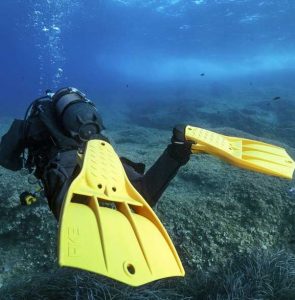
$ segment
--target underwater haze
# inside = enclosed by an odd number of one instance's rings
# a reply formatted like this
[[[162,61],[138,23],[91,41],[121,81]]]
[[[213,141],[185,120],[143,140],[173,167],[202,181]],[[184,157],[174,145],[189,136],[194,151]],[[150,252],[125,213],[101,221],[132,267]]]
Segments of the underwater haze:
[[[0,300],[30,299],[89,300],[295,300],[295,182],[292,178],[295,164],[295,0],[0,0],[0,124],[1,150],[5,154],[3,162],[21,162],[16,144],[28,142],[29,152],[25,166],[31,170],[12,171],[0,165]],[[29,104],[49,89],[55,91],[63,87],[74,87],[82,91],[96,106],[106,128],[103,133],[118,154],[134,172],[156,166],[149,175],[157,187],[159,181],[169,179],[161,198],[153,208],[169,234],[186,272],[184,277],[166,278],[135,288],[100,275],[74,268],[61,268],[58,263],[59,226],[48,204],[54,209],[54,201],[45,197],[41,184],[33,175],[37,176],[56,197],[66,192],[65,186],[49,178],[65,177],[62,159],[70,159],[65,169],[75,168],[74,177],[78,171],[75,160],[78,136],[87,141],[94,127],[84,123],[79,110],[66,106],[61,114],[55,102],[51,102],[47,114],[35,103],[24,126],[14,127],[16,135],[4,136],[15,118],[23,119]],[[171,138],[176,123],[200,127],[226,136],[211,134],[204,144],[197,137],[194,145]],[[133,264],[124,260],[124,272],[132,279],[133,274],[128,268]],[[90,176],[107,175],[94,165]],[[68,233],[68,240],[76,242],[74,226]],[[188,139],[198,130],[186,126]],[[107,232],[117,237],[118,225]],[[161,195],[148,185],[147,193]],[[71,201],[80,205],[87,197]],[[117,192],[113,185],[105,194]],[[255,141],[262,141],[272,145],[265,147]],[[32,205],[23,205],[28,195]],[[104,224],[102,220],[90,222],[86,224]],[[43,168],[36,173],[35,166],[39,163]],[[109,249],[107,242],[102,248],[105,254]],[[90,180],[99,190],[103,186]],[[103,127],[98,117],[95,126]],[[79,150],[79,165],[84,156]],[[246,159],[254,157],[252,166]],[[138,211],[131,206],[130,215]],[[32,134],[23,135],[32,127]],[[100,226],[99,236],[105,237]],[[72,124],[80,126],[72,130]]]
[[[218,97],[220,93],[232,89],[251,91],[253,87],[269,85],[276,95],[276,88],[292,89],[295,64],[295,24],[294,20],[295,2],[291,0],[152,0],[63,0],[58,1],[48,0],[3,0],[0,4],[1,39],[0,74],[2,89],[1,100],[1,115],[21,115],[30,101],[39,96],[48,88],[55,89],[65,86],[76,86],[87,93],[95,101],[102,100],[143,101],[167,99],[191,98],[204,91],[213,93],[211,98]],[[245,97],[238,101],[250,100]]]

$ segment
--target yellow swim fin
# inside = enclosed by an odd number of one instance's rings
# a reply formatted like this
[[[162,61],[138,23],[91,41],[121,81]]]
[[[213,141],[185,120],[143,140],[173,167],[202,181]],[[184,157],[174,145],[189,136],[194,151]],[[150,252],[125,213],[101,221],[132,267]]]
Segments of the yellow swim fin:
[[[60,218],[58,254],[60,265],[78,268],[104,275],[132,286],[138,286],[162,278],[176,276],[184,276],[184,270],[174,246],[165,229],[153,211],[129,181],[119,158],[110,144],[101,140],[92,140],[88,143],[84,154],[80,155],[79,161],[81,168],[79,175],[72,182],[64,201]]]
[[[295,162],[293,160],[287,153],[285,149],[277,146],[253,140],[222,135],[208,130],[188,125],[185,130],[185,138],[196,143],[192,145],[192,152],[195,153],[204,152],[218,156],[239,167],[275,176],[292,179],[295,166]]]

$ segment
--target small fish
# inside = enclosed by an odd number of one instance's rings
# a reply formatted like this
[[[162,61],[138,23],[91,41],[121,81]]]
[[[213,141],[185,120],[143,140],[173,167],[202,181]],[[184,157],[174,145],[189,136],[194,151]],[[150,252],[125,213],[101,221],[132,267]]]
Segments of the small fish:
[[[281,99],[281,97],[279,96],[274,97],[272,100],[275,101]]]
[[[130,85],[126,84],[126,88],[130,87],[128,86]]]
[[[43,26],[42,31],[44,32],[48,32],[49,30],[50,29],[45,26]]]
[[[200,76],[205,76],[205,73],[201,73]]]

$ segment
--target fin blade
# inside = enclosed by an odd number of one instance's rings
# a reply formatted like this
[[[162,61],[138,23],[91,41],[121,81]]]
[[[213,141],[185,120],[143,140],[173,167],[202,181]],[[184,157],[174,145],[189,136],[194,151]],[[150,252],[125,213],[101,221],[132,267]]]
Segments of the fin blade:
[[[104,275],[133,286],[138,286],[162,278],[176,276],[184,276],[184,269],[172,242],[165,229],[153,211],[131,184],[128,179],[120,160],[109,143],[93,140],[88,142],[81,171],[72,183],[64,202],[60,219],[59,240],[59,265],[74,267]],[[69,227],[80,233],[71,244],[68,234]],[[71,256],[71,247],[74,247],[75,256]]]
[[[224,159],[230,163],[239,167],[275,176],[292,179],[295,167],[295,163],[291,157],[288,154],[285,149],[277,146],[253,140],[234,137],[229,137],[207,130],[187,125],[185,134],[187,140],[191,140],[196,143],[192,146],[192,153],[197,153],[204,152],[215,155]]]

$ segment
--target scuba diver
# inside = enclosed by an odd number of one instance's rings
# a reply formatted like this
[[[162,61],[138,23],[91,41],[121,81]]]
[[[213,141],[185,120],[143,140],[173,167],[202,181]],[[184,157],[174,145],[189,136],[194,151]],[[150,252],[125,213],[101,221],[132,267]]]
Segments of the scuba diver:
[[[37,179],[41,180],[49,206],[56,218],[59,219],[63,200],[71,183],[78,173],[77,162],[77,151],[83,151],[88,140],[97,139],[109,142],[103,131],[105,129],[102,119],[93,102],[86,98],[85,94],[73,87],[67,87],[59,90],[54,93],[47,89],[45,96],[37,99],[31,103],[26,112],[24,120],[15,119],[9,130],[2,138],[0,146],[0,165],[14,171],[24,168],[29,170]],[[173,130],[171,142],[151,168],[145,173],[145,165],[141,163],[135,163],[124,157],[120,159],[129,180],[135,188],[151,206],[155,205],[171,180],[173,179],[180,167],[186,164],[190,157],[192,143],[185,140],[184,126],[178,125]]]
[[[144,163],[135,163],[128,159],[117,155],[104,132],[105,127],[95,105],[77,88],[67,87],[53,93],[47,89],[46,95],[33,101],[27,110],[24,120],[14,120],[9,130],[2,138],[0,145],[0,165],[14,171],[28,169],[42,184],[50,208],[59,222],[58,255],[59,265],[77,268],[97,273],[133,286],[138,286],[158,279],[176,276],[184,276],[185,272],[173,243],[164,227],[152,209],[170,182],[178,172],[179,168],[187,163],[192,153],[208,153],[219,157],[239,167],[275,176],[291,179],[295,168],[295,162],[283,148],[257,141],[242,138],[230,137],[197,127],[180,125],[174,127],[171,142],[150,169],[146,173]]]

